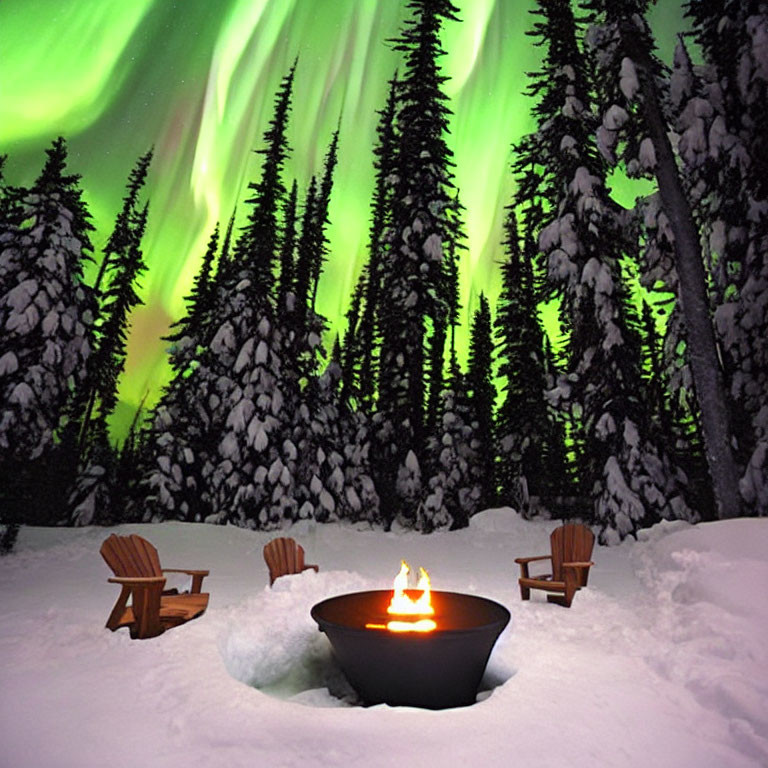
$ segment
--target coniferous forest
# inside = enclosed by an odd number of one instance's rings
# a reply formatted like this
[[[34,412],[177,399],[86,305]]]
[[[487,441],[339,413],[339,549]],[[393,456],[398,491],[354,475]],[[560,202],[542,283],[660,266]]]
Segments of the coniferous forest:
[[[214,226],[182,313],[164,336],[172,374],[156,403],[139,407],[126,437],[117,439],[109,428],[126,362],[126,342],[147,270],[145,232],[152,210],[145,187],[154,165],[151,147],[127,170],[123,198],[100,248],[93,247],[94,225],[64,136],[52,140],[34,184],[19,187],[0,170],[0,545],[9,548],[18,524],[78,525],[181,520],[275,529],[301,519],[402,526],[424,532],[463,527],[477,511],[507,505],[525,514],[587,521],[609,545],[661,520],[705,520],[768,513],[768,11],[760,0],[692,0],[683,6],[691,32],[680,37],[671,63],[661,61],[647,17],[650,0],[538,0],[526,28],[541,53],[541,67],[527,77],[534,129],[511,147],[512,196],[499,213],[504,254],[498,302],[481,295],[471,313],[460,304],[459,273],[468,256],[465,207],[454,174],[442,33],[461,16],[450,0],[408,0],[406,21],[388,44],[399,56],[377,116],[366,260],[346,304],[344,331],[336,334],[317,306],[318,287],[334,254],[328,235],[336,165],[350,137],[337,130],[324,140],[322,169],[303,186],[286,173],[291,127],[313,122],[293,93],[304,66],[300,55],[278,84],[269,122],[252,141],[259,167],[232,215]],[[648,180],[651,192],[624,207],[610,193],[615,176]],[[554,343],[540,319],[543,305],[556,306],[563,338]],[[469,328],[469,353],[460,356],[455,336],[462,323]]]

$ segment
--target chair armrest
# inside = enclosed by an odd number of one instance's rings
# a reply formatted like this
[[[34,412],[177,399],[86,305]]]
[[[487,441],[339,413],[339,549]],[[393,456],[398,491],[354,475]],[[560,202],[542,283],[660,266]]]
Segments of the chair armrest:
[[[181,573],[189,575],[192,577],[192,584],[190,590],[190,594],[196,594],[201,592],[202,582],[205,577],[209,575],[210,571],[208,570],[180,569],[165,568],[161,569],[163,573]]]
[[[126,586],[143,586],[155,584],[164,584],[167,580],[161,576],[155,576],[153,577],[114,577],[108,578],[108,582],[120,584]]]
[[[562,567],[573,568],[588,568],[595,564],[591,561],[586,561],[584,562],[566,562],[562,563]]]
[[[539,561],[550,560],[551,562],[552,556],[550,555],[542,555],[544,556],[539,556],[523,558],[516,558],[515,562],[520,565],[520,579],[529,579],[530,575],[528,569],[529,563]]]

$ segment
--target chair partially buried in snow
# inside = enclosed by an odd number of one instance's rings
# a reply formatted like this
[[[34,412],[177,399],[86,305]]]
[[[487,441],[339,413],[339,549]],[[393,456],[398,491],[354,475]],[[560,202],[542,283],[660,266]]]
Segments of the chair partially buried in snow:
[[[264,547],[263,552],[264,559],[269,569],[270,577],[270,587],[278,577],[285,575],[296,574],[309,569],[319,572],[319,565],[306,564],[304,560],[305,556],[303,547],[297,544],[293,538],[280,537],[271,541]]]
[[[206,610],[209,600],[209,593],[201,593],[202,581],[209,574],[209,570],[169,569],[161,568],[157,551],[152,544],[138,535],[120,536],[112,534],[102,544],[100,553],[115,575],[107,581],[121,585],[121,593],[107,621],[106,627],[113,631],[123,627],[129,627],[131,637],[137,639],[151,638],[161,634],[167,629],[184,623],[199,616]],[[166,573],[183,573],[192,576],[190,591],[179,594],[176,589],[165,590]]]
[[[551,554],[533,557],[518,558],[514,561],[522,567],[519,582],[522,600],[529,600],[531,588],[560,594],[548,594],[547,600],[569,608],[574,595],[578,589],[587,585],[589,570],[594,563],[590,560],[594,544],[594,535],[590,529],[584,525],[571,523],[563,525],[555,529],[550,536]],[[551,573],[532,577],[529,573],[529,563],[546,560],[551,561]]]

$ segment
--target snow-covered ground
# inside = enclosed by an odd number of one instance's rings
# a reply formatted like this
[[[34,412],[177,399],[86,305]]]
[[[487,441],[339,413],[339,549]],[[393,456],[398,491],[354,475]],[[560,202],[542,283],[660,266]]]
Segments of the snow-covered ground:
[[[548,603],[540,591],[527,604],[520,601],[514,557],[547,553],[552,521],[525,521],[508,509],[480,513],[467,530],[429,535],[301,524],[283,532],[298,539],[321,571],[280,579],[270,590],[261,547],[276,534],[196,524],[127,525],[113,530],[140,533],[156,544],[164,567],[209,568],[210,609],[199,619],[148,641],[131,641],[125,629],[112,634],[102,626],[119,592],[97,550],[110,529],[23,528],[14,554],[0,560],[0,767],[5,768],[166,768],[312,768],[316,766],[466,766],[720,768],[768,764],[768,519],[746,519],[697,525],[662,524],[615,548],[596,547],[589,587],[578,594],[570,610]],[[310,607],[324,597],[360,589],[388,588],[403,558],[430,571],[433,588],[476,593],[506,604],[513,617],[491,656],[479,703],[453,710],[353,706],[329,693],[344,691],[328,642],[309,616]]]

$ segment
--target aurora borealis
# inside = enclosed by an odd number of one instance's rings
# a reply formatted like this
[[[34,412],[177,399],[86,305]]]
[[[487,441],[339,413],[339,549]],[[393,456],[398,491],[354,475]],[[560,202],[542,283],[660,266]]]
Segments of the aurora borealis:
[[[150,406],[168,376],[162,336],[183,311],[183,303],[215,222],[226,223],[235,205],[243,202],[246,184],[258,176],[260,139],[271,115],[273,96],[280,80],[298,55],[289,140],[293,151],[287,164],[286,184],[296,177],[302,197],[312,173],[319,173],[330,136],[340,120],[339,158],[330,210],[330,255],[319,287],[318,310],[329,319],[332,333],[341,330],[351,291],[366,254],[377,110],[383,106],[387,83],[400,62],[386,41],[396,35],[408,13],[403,0],[158,0],[4,0],[0,5],[0,153],[8,153],[7,178],[13,184],[31,183],[43,164],[44,150],[58,134],[68,139],[71,170],[79,174],[97,232],[94,238],[97,259],[118,209],[126,177],[136,159],[152,146],[156,149],[146,188],[151,210],[144,248],[148,269],[140,285],[144,305],[134,313],[117,419],[127,420],[147,392]],[[454,114],[449,142],[456,162],[455,179],[465,211],[467,243],[460,274],[464,325],[482,290],[494,304],[499,289],[503,210],[514,188],[509,170],[510,146],[532,127],[525,72],[537,67],[538,52],[524,32],[530,28],[532,0],[454,0],[464,21],[445,28],[443,70],[450,78],[444,87]],[[681,30],[680,0],[666,2],[651,15],[663,59],[669,61],[675,33]],[[634,192],[626,187],[619,191],[631,201]]]

